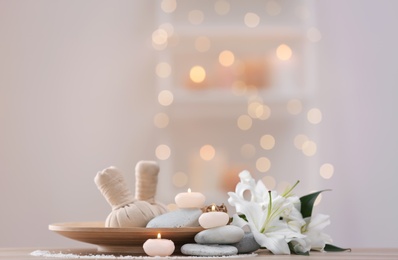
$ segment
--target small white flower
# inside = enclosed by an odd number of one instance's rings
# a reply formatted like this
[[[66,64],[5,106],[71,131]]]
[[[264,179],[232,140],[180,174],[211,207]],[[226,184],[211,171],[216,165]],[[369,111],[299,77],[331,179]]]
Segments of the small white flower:
[[[283,194],[286,196],[280,196],[274,191],[269,191],[261,181],[255,182],[248,171],[242,171],[239,176],[242,181],[236,185],[236,192],[228,192],[229,197],[228,201],[230,205],[235,207],[238,215],[234,215],[232,224],[242,227],[249,226],[257,243],[266,248],[275,254],[290,254],[288,243],[292,240],[306,237],[300,233],[301,227],[305,222],[299,220],[298,214],[301,215],[295,204],[299,200],[295,197],[289,197],[292,188]],[[244,193],[247,191],[251,192],[251,196],[249,200],[244,199]],[[239,214],[245,215],[247,222],[240,218]]]
[[[305,219],[306,223],[307,224],[302,227],[302,233],[307,236],[310,242],[312,251],[313,250],[322,251],[327,243],[331,243],[332,241],[331,237],[323,232],[323,229],[330,224],[330,220],[328,215],[320,214],[317,215],[313,216]]]

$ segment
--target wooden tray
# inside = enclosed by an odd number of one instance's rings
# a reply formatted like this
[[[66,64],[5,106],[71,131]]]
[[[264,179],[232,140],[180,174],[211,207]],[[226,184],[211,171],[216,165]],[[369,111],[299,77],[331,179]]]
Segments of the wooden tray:
[[[162,238],[173,240],[176,248],[175,252],[179,252],[181,246],[186,243],[194,243],[194,236],[204,229],[200,227],[190,228],[117,228],[105,227],[103,222],[69,222],[67,223],[57,223],[49,225],[49,230],[53,231],[63,236],[71,239],[96,245],[99,252],[114,253],[144,254],[142,246],[147,239],[156,238],[158,233],[161,233]]]

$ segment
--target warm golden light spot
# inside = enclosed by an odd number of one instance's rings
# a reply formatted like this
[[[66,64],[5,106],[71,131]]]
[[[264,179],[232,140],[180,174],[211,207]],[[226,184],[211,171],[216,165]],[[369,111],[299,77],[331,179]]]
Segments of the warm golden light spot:
[[[155,151],[156,157],[160,160],[166,160],[170,157],[171,153],[171,150],[169,146],[163,144],[158,146],[157,147]]]
[[[195,66],[191,68],[190,73],[190,78],[193,82],[198,83],[200,83],[204,81],[206,77],[206,72],[204,68],[200,66]]]
[[[288,101],[287,106],[287,110],[290,114],[294,115],[298,115],[302,110],[302,102],[300,100],[296,99],[292,99]]]
[[[200,152],[200,157],[204,160],[208,161],[212,160],[215,156],[215,152],[216,152],[214,147],[210,145],[205,145],[201,147]]]
[[[320,123],[322,119],[322,115],[321,111],[317,108],[313,108],[308,111],[307,116],[308,121],[313,124],[318,124]]]
[[[271,167],[271,161],[266,157],[261,157],[257,159],[256,163],[256,167],[258,171],[263,172],[267,172]]]
[[[156,69],[156,73],[158,77],[162,78],[166,78],[170,76],[171,72],[171,67],[168,63],[164,62],[161,62],[157,64]]]
[[[307,141],[303,143],[302,150],[303,154],[310,157],[311,156],[315,155],[315,154],[317,150],[317,146],[315,142],[311,141]]]
[[[173,96],[172,92],[168,90],[162,90],[158,95],[158,101],[160,105],[167,106],[171,105],[173,102],[174,97]]]
[[[264,177],[263,176],[262,181],[268,190],[274,190],[276,186],[276,181],[274,177],[268,175]]]
[[[161,112],[161,113],[156,114],[154,118],[154,125],[159,128],[164,128],[168,126],[169,122],[169,116],[166,114]]]
[[[279,45],[276,51],[276,54],[279,59],[283,61],[289,60],[290,59],[292,55],[292,51],[290,47],[289,46],[285,44],[280,44],[282,45]]]
[[[329,179],[333,176],[334,172],[334,166],[332,164],[326,163],[324,164],[320,167],[320,173],[321,177],[323,177],[325,179]]]
[[[297,149],[302,150],[304,143],[310,139],[305,135],[304,134],[300,134],[296,136],[294,140],[294,144]]]
[[[242,157],[249,159],[250,158],[254,157],[256,153],[256,149],[254,145],[250,144],[246,144],[242,145],[240,150],[241,152]]]
[[[200,52],[205,52],[209,50],[211,45],[211,43],[208,37],[203,36],[199,36],[195,41],[195,49]]]
[[[204,15],[202,11],[198,10],[193,10],[189,12],[188,17],[189,22],[194,25],[198,25],[202,23],[204,19]]]
[[[263,120],[267,120],[271,115],[271,111],[270,107],[266,105],[262,105],[262,106],[257,107],[256,111],[256,115],[258,119]]]
[[[247,12],[244,18],[244,22],[246,26],[250,28],[254,28],[258,26],[260,22],[260,17],[256,14],[251,12]]]
[[[280,14],[281,10],[281,6],[275,1],[271,0],[266,3],[265,8],[267,13],[272,16],[276,16],[276,15]]]
[[[275,140],[273,136],[271,135],[263,135],[260,140],[260,144],[262,148],[266,150],[270,150],[274,148],[275,144]]]
[[[319,42],[321,40],[322,36],[320,32],[317,28],[313,27],[312,27],[307,30],[307,38],[312,42]]]
[[[235,57],[233,53],[232,52],[228,50],[223,50],[219,55],[219,63],[223,66],[227,67],[231,66],[234,62],[235,61]]]
[[[252,124],[252,118],[250,116],[246,115],[242,115],[238,118],[237,123],[238,127],[242,130],[247,130],[251,128]]]
[[[170,13],[174,12],[177,6],[176,0],[162,0],[161,5],[161,9],[166,13]]]
[[[170,211],[174,211],[179,209],[178,205],[173,203],[171,203],[167,205],[167,209]]]
[[[224,0],[219,0],[217,1],[216,1],[214,6],[215,12],[219,15],[225,15],[229,13],[230,9],[230,5],[228,1]]]
[[[172,179],[173,185],[177,187],[182,187],[186,185],[187,185],[188,181],[188,177],[186,173],[182,172],[177,172],[173,175]]]
[[[263,106],[261,102],[257,101],[253,101],[248,104],[248,106],[247,111],[250,117],[251,116],[253,118],[258,118],[258,109],[260,108],[262,111],[263,107]]]
[[[169,34],[165,31],[167,30],[161,29],[160,28],[156,30],[152,33],[152,42],[157,45],[162,45],[167,43],[168,35]]]

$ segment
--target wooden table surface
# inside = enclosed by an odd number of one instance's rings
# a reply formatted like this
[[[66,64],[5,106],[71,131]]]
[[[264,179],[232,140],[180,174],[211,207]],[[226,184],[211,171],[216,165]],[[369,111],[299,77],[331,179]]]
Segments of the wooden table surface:
[[[320,260],[358,259],[370,260],[387,259],[398,259],[398,248],[377,248],[373,249],[354,249],[350,252],[329,253],[311,252],[310,256],[286,255],[272,255],[266,250],[257,251],[257,256],[235,256],[234,259],[249,260],[257,260],[262,259],[266,260],[271,259],[295,259],[299,260],[303,259]],[[46,260],[55,259],[81,259],[85,257],[72,257],[79,255],[83,256],[94,255],[98,255],[96,248],[50,249],[48,248],[2,248],[0,251],[0,259],[17,260],[48,259]],[[30,253],[37,250],[48,251],[54,254],[53,257],[37,256],[30,255]],[[129,259],[129,257],[122,258],[114,257],[112,254],[109,258],[105,258],[102,256],[97,258],[93,257],[85,258],[86,259]],[[192,257],[182,256],[175,257],[167,257],[170,259],[192,259]],[[130,257],[130,259],[147,259],[142,257]],[[59,253],[62,253],[62,255],[55,256]],[[198,259],[202,259],[205,257],[198,257]],[[69,257],[65,254],[72,254]]]

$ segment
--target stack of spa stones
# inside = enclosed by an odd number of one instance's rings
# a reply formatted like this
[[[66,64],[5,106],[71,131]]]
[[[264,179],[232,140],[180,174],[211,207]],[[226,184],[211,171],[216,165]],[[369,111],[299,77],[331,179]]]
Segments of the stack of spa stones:
[[[181,248],[181,252],[185,255],[200,256],[226,256],[235,255],[239,253],[250,253],[255,251],[260,248],[254,239],[252,233],[245,233],[243,229],[239,227],[231,225],[228,225],[229,219],[229,215],[225,212],[226,208],[222,206],[218,207],[213,204],[210,209],[206,209],[204,213],[198,219],[200,225],[205,229],[197,234],[194,239],[196,244],[191,243],[183,245]]]

